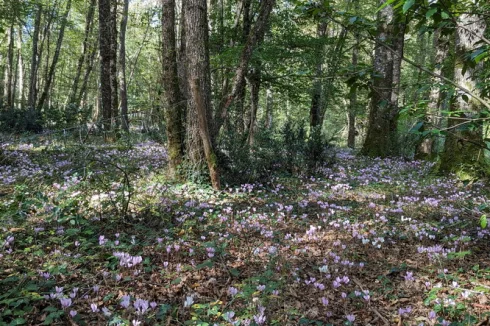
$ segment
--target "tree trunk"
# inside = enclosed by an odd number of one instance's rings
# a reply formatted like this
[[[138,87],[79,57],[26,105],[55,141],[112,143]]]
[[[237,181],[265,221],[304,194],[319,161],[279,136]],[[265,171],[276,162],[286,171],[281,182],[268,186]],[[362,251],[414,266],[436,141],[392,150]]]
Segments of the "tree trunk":
[[[24,65],[22,53],[22,46],[23,42],[22,35],[22,27],[20,24],[19,28],[18,37],[17,39],[18,43],[18,95],[19,108],[24,108],[25,104],[24,80]]]
[[[118,47],[117,40],[117,8],[118,0],[111,0],[110,17],[110,58],[111,56],[110,65],[111,93],[111,123],[117,130],[120,124],[119,113],[119,104],[118,93],[119,89],[118,84],[117,65],[118,67],[117,54]]]
[[[260,11],[256,22],[248,37],[247,41],[241,55],[240,61],[235,73],[235,75],[230,94],[222,100],[219,110],[215,120],[215,127],[213,132],[213,136],[217,136],[223,124],[227,119],[228,113],[228,109],[236,98],[239,91],[244,85],[245,81],[245,77],[248,67],[249,62],[252,56],[254,50],[258,42],[263,36],[265,32],[270,14],[275,3],[275,0],[264,0],[261,5]]]
[[[401,65],[401,60],[403,53],[405,22],[397,22],[394,18],[393,7],[387,6],[378,12],[377,37],[380,42],[376,44],[374,63],[374,71],[376,76],[372,82],[371,91],[371,100],[367,134],[363,147],[362,153],[366,155],[384,157],[396,155],[399,151],[397,143],[398,96],[399,92]],[[389,45],[395,51],[392,52],[380,43]],[[399,24],[397,28],[393,27]]]
[[[5,94],[4,95],[5,88],[5,79],[3,78],[5,71],[5,65],[3,62],[3,57],[1,53],[0,54],[0,110],[6,109],[4,108]]]
[[[178,166],[183,162],[183,137],[184,135],[182,115],[186,108],[185,101],[180,89],[179,84],[175,30],[175,0],[162,0],[162,9],[163,13],[162,20],[162,54],[163,72],[164,104],[166,127],[166,131],[168,142],[169,159],[170,171],[174,177],[176,175]]]
[[[93,71],[94,65],[98,50],[98,45],[97,43],[92,46],[92,47],[87,64],[85,71],[84,78],[83,78],[79,93],[74,103],[75,103],[80,107],[84,106],[82,102],[83,99],[87,97],[87,88],[91,72]]]
[[[214,151],[208,127],[208,120],[206,110],[205,98],[202,94],[198,79],[194,79],[191,83],[192,96],[196,104],[196,109],[198,117],[199,125],[199,130],[202,142],[206,160],[209,171],[212,187],[217,190],[221,189],[220,188],[220,179],[219,175],[218,168],[217,158]]]
[[[38,45],[40,30],[40,26],[42,14],[42,6],[38,4],[36,16],[34,23],[34,30],[32,40],[31,68],[30,69],[29,91],[28,96],[28,106],[30,110],[35,110],[35,106],[37,101],[37,76],[39,64],[38,49]]]
[[[100,62],[100,78],[101,106],[104,131],[106,132],[111,130],[113,114],[112,107],[111,69],[111,61],[112,57],[111,52],[111,0],[99,0],[98,6],[99,10],[99,40]]]
[[[456,173],[460,178],[467,179],[478,177],[481,172],[481,168],[485,166],[485,158],[484,151],[485,145],[483,141],[483,123],[474,123],[469,129],[468,125],[461,125],[462,119],[472,119],[477,118],[480,110],[479,105],[467,96],[465,100],[462,94],[457,94],[453,99],[450,109],[452,112],[448,120],[447,134],[441,159],[440,171],[448,173]],[[463,85],[473,93],[479,93],[478,88],[476,86],[475,69],[468,68],[466,71],[463,71],[465,56],[474,49],[476,43],[481,40],[486,28],[484,21],[481,17],[462,14],[459,18],[458,26],[456,32],[454,79],[457,84]]]
[[[350,91],[349,97],[348,120],[348,132],[347,147],[354,149],[355,145],[356,132],[355,123],[357,107],[357,86],[353,85]],[[359,33],[356,33],[356,43],[353,48],[352,57],[352,65],[357,72],[358,59],[359,45]]]
[[[272,89],[269,87],[266,91],[266,110],[265,119],[266,119],[265,123],[265,127],[267,130],[271,130],[273,126],[273,105],[274,107],[273,93]]]
[[[62,18],[60,29],[55,51],[49,71],[48,75],[47,75],[45,83],[43,92],[41,95],[38,105],[39,108],[42,108],[46,100],[52,84],[57,63],[58,63],[61,47],[63,41],[65,28],[67,24],[67,19],[71,6],[72,1],[68,0],[66,7],[66,10]]]
[[[253,146],[254,142],[256,124],[256,120],[259,103],[259,97],[261,82],[261,70],[260,63],[259,62],[249,75],[250,87],[250,107],[251,105],[250,114],[250,119],[248,127],[248,133],[247,142],[249,146]]]
[[[322,94],[323,93],[322,84],[323,65],[324,57],[323,52],[324,48],[323,44],[326,33],[327,27],[327,22],[318,22],[317,25],[317,40],[318,44],[315,45],[316,70],[315,72],[316,76],[313,82],[312,91],[312,97],[310,111],[310,127],[315,128],[320,125],[321,117],[322,105],[323,107]]]
[[[188,77],[189,87],[192,92],[192,100],[190,104],[189,119],[197,119],[197,126],[209,171],[212,185],[214,189],[219,189],[220,185],[218,169],[216,157],[214,153],[213,144],[209,131],[211,106],[211,96],[210,71],[208,39],[207,5],[206,0],[186,0],[185,28],[186,32],[186,55],[188,66]]]
[[[13,24],[8,30],[8,37],[9,41],[8,50],[7,78],[6,83],[6,99],[7,109],[9,110],[13,109],[14,102],[13,93],[13,82],[15,66],[14,61],[14,46],[15,34]]]
[[[439,78],[432,78],[433,87],[431,89],[429,93],[429,101],[427,111],[427,116],[425,119],[425,123],[429,125],[429,128],[441,128],[441,120],[438,116],[441,114],[440,106],[441,106],[444,93],[442,91],[439,85]],[[432,65],[434,74],[440,75],[444,75],[443,68],[444,62],[448,55],[449,45],[449,40],[447,36],[441,35],[441,29],[437,29],[433,35],[433,47],[436,51]],[[417,147],[415,157],[417,159],[433,159],[437,151],[434,137],[426,136]]]
[[[121,22],[120,26],[119,53],[119,81],[120,85],[119,92],[121,104],[120,108],[121,114],[121,118],[122,128],[125,132],[129,132],[128,107],[127,91],[126,78],[126,34],[128,19],[129,0],[124,0],[124,4]]]
[[[82,72],[83,65],[87,62],[89,54],[89,39],[91,34],[93,23],[94,14],[95,12],[96,0],[90,0],[90,4],[88,10],[86,18],[85,27],[84,38],[82,44],[82,52],[78,60],[75,77],[74,78],[72,87],[68,103],[80,105],[76,101],[78,93],[78,88]]]

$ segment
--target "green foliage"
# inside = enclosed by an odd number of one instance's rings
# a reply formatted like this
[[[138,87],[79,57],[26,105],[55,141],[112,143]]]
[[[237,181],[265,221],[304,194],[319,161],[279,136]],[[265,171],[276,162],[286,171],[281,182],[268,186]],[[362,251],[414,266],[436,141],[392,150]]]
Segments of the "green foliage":
[[[314,172],[315,168],[321,165],[331,165],[334,161],[334,151],[328,140],[320,134],[320,129],[316,129],[307,136],[305,128],[288,122],[279,131],[259,130],[255,137],[254,145],[243,144],[242,136],[230,132],[224,136],[219,155],[219,164],[223,169],[225,182],[232,184],[238,184],[258,181],[269,176],[274,172],[280,171],[290,174],[299,174],[305,171]]]
[[[10,109],[12,110],[2,110],[0,113],[0,126],[4,131],[9,132],[13,132],[17,133],[24,132],[35,132],[37,133],[42,131],[44,123],[43,118],[39,112],[33,110],[27,109],[16,110]]]

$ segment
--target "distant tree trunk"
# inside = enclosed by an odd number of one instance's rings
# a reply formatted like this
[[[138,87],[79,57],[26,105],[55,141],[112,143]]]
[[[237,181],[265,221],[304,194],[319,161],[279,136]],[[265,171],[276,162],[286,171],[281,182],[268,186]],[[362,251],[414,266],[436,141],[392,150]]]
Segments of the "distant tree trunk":
[[[35,110],[35,106],[37,101],[37,79],[39,63],[38,58],[38,45],[40,30],[40,26],[42,14],[42,6],[38,5],[37,9],[36,16],[34,23],[34,30],[32,38],[32,52],[31,59],[30,76],[29,85],[28,102],[28,106],[30,110]]]
[[[222,101],[217,115],[215,121],[215,127],[213,133],[216,137],[217,136],[223,124],[227,119],[228,113],[228,109],[236,98],[239,91],[244,86],[246,73],[248,69],[248,65],[258,41],[265,32],[270,14],[275,3],[275,0],[263,0],[261,6],[257,20],[249,35],[246,43],[241,55],[239,64],[235,72],[235,75],[230,94],[225,97]]]
[[[51,65],[50,64],[49,72],[46,79],[43,92],[41,95],[38,105],[39,109],[43,107],[46,100],[52,84],[57,63],[58,63],[60,53],[64,35],[65,28],[67,24],[67,19],[71,6],[72,1],[68,0],[65,12],[62,18],[62,22],[61,22],[59,34],[56,46]]]
[[[440,171],[448,173],[456,173],[462,178],[475,178],[481,172],[479,168],[485,166],[485,158],[484,151],[485,145],[483,141],[483,123],[474,123],[471,128],[461,126],[462,118],[470,119],[478,117],[479,111],[479,103],[475,103],[468,95],[457,94],[453,100],[450,109],[452,113],[448,120],[448,130],[441,159]],[[456,30],[454,77],[455,82],[464,86],[471,91],[478,94],[478,90],[476,86],[475,70],[470,68],[463,72],[465,56],[472,50],[484,34],[486,27],[484,20],[477,16],[466,14],[462,14],[459,18],[458,26]],[[465,112],[455,113],[462,110]],[[462,97],[466,95],[466,99]]]
[[[82,73],[82,68],[86,63],[88,59],[89,53],[89,41],[92,29],[96,3],[97,0],[90,0],[90,4],[88,10],[86,18],[85,27],[84,38],[82,44],[82,52],[78,60],[76,71],[68,103],[80,105],[76,101],[78,93],[78,88],[80,80]]]
[[[8,38],[9,42],[8,49],[8,60],[7,69],[6,92],[6,98],[7,102],[6,102],[8,110],[13,109],[14,100],[13,95],[13,82],[15,65],[14,62],[14,46],[15,34],[13,24],[8,30]]]
[[[208,39],[207,5],[206,0],[186,0],[185,28],[186,32],[186,56],[188,64],[188,77],[189,87],[192,91],[192,100],[189,107],[193,108],[189,111],[189,117],[194,113],[198,121],[197,125],[209,172],[213,188],[220,189],[220,184],[217,159],[213,147],[213,143],[209,132],[211,104],[211,96],[210,71]]]
[[[272,89],[269,87],[266,92],[266,107],[265,120],[266,118],[265,125],[265,129],[270,130],[273,126],[273,108],[274,104],[273,93]]]
[[[427,111],[428,116],[426,117],[425,122],[429,124],[429,128],[441,128],[441,119],[437,116],[441,115],[440,108],[444,94],[438,85],[439,80],[435,78],[432,78],[433,87],[431,89],[429,95],[429,101]],[[444,62],[448,55],[449,45],[449,40],[447,36],[441,35],[441,29],[437,29],[433,35],[433,47],[436,52],[433,61],[433,73],[439,75],[444,75],[443,68]],[[417,147],[415,155],[415,159],[432,159],[436,153],[435,138],[428,136],[426,136]]]
[[[387,6],[378,12],[377,33],[377,37],[380,42],[388,45],[395,51],[393,52],[378,42],[375,49],[374,68],[375,76],[372,82],[371,91],[371,100],[367,134],[363,147],[362,153],[366,155],[384,157],[397,155],[399,151],[397,143],[397,123],[399,110],[398,105],[398,98],[400,83],[400,75],[401,59],[403,55],[404,35],[406,24],[404,21],[398,23],[395,19],[392,6]]]
[[[236,92],[235,107],[235,111],[237,114],[236,128],[236,132],[241,135],[249,127],[245,121],[245,114],[246,109],[245,104],[246,96],[247,92],[245,79],[247,75],[247,71],[245,71],[244,82],[238,87]],[[242,7],[243,19],[243,23],[241,37],[241,42],[245,44],[250,33],[251,25],[251,15],[252,17],[251,8],[251,0],[242,0],[241,3]],[[236,19],[235,26],[238,27],[240,12],[238,12]]]
[[[179,86],[179,82],[175,30],[175,0],[162,0],[162,9],[163,13],[162,22],[163,82],[164,92],[164,105],[166,125],[166,131],[168,142],[169,160],[170,170],[174,177],[177,171],[177,167],[182,163],[184,154],[183,149],[183,139],[184,135],[183,124],[183,113],[186,108],[186,103]]]
[[[356,128],[355,123],[357,107],[357,89],[356,85],[353,85],[350,91],[349,97],[348,120],[348,136],[347,143],[348,147],[353,149],[355,148]],[[352,54],[352,65],[357,72],[358,59],[359,45],[359,34],[360,33],[356,32],[355,37],[356,39]]]
[[[18,50],[17,54],[18,58],[18,98],[19,106],[20,108],[24,108],[25,102],[24,81],[24,65],[22,53],[22,46],[23,42],[22,35],[22,27],[20,24],[19,28],[18,37],[17,39],[18,45],[17,44]]]
[[[128,106],[126,76],[126,34],[128,19],[129,0],[124,0],[124,4],[121,22],[120,26],[119,45],[119,84],[120,82],[119,92],[121,104],[120,108],[121,116],[122,129],[127,132],[129,131]]]
[[[86,98],[87,96],[87,88],[91,72],[92,72],[95,64],[95,60],[98,52],[98,45],[97,43],[92,46],[91,52],[88,59],[87,65],[85,69],[84,78],[83,77],[81,88],[80,86],[80,91],[74,103],[81,107],[83,106],[82,99]]]
[[[1,53],[0,55],[0,110],[4,109],[4,105],[5,95],[4,93],[5,89],[5,81],[3,77],[5,72],[5,65],[3,62],[3,57]]]
[[[250,87],[250,117],[249,124],[247,129],[248,133],[247,142],[250,147],[254,144],[255,136],[256,121],[257,113],[259,105],[259,97],[261,82],[261,65],[259,62],[252,70],[249,75]]]
[[[315,57],[316,61],[315,74],[315,78],[313,82],[312,91],[312,97],[310,111],[310,127],[315,128],[319,126],[321,122],[321,113],[323,105],[322,96],[323,91],[322,84],[323,84],[322,79],[324,58],[323,53],[324,45],[323,47],[324,38],[326,34],[327,26],[327,22],[318,22],[317,25],[317,42],[318,42],[315,46]]]

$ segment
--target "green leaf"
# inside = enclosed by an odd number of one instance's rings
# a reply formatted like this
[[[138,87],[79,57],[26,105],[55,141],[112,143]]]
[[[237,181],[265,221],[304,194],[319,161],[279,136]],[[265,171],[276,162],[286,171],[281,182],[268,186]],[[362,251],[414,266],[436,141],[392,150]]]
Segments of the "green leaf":
[[[486,214],[485,214],[481,216],[480,219],[480,224],[481,228],[484,228],[482,229],[486,228],[488,223]]]
[[[376,10],[376,12],[380,11],[389,5],[395,2],[397,0],[388,0]]]
[[[175,279],[170,283],[173,285],[179,284],[181,282],[181,278],[177,278]]]
[[[413,132],[411,133],[417,132],[423,127],[424,123],[425,122],[421,121],[417,123],[410,131],[411,132]]]
[[[441,13],[442,18],[444,19],[448,19],[450,17],[448,13],[444,11]]]
[[[403,6],[402,10],[404,14],[414,5],[415,1],[416,0],[406,0]]]
[[[26,320],[23,318],[17,318],[13,320],[10,324],[11,325],[22,325],[26,323]]]
[[[433,8],[429,10],[428,10],[426,14],[426,18],[428,19],[434,15],[438,10],[438,8]]]
[[[202,269],[206,267],[209,267],[210,268],[214,266],[214,262],[210,260],[206,260],[206,261],[196,266],[197,269]]]

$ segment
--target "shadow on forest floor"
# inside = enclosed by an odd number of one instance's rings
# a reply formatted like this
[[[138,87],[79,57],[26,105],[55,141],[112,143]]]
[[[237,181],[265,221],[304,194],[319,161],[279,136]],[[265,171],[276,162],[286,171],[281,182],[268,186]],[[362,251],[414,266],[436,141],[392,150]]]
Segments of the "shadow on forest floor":
[[[2,182],[2,245],[0,263],[0,318],[6,324],[66,324],[93,325],[110,324],[181,325],[475,325],[490,317],[490,260],[488,250],[490,231],[482,227],[480,218],[486,211],[488,190],[480,183],[464,186],[454,179],[433,177],[429,163],[356,157],[349,151],[339,151],[335,166],[319,168],[315,176],[275,176],[261,183],[247,184],[217,192],[195,184],[170,184],[164,174],[166,155],[164,147],[148,142],[131,148],[111,148],[94,151],[36,151],[28,145],[9,152],[0,171]]]

